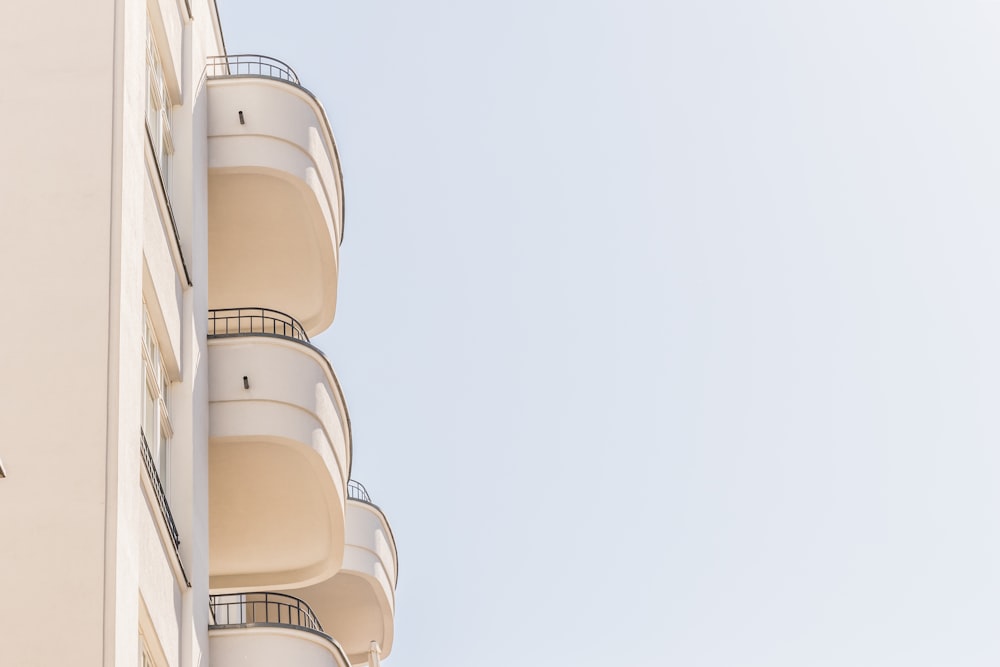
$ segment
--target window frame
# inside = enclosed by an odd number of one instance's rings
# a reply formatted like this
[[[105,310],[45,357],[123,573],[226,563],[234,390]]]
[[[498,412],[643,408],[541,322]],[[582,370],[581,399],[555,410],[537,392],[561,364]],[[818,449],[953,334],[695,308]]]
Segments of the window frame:
[[[152,24],[147,15],[146,58],[146,86],[145,119],[146,127],[153,146],[154,157],[158,166],[165,191],[169,191],[171,158],[174,152],[170,115],[173,106],[166,80],[159,49],[153,31]]]
[[[142,362],[143,397],[140,418],[143,432],[163,487],[165,496],[169,499],[170,457],[173,432],[169,413],[171,382],[160,349],[160,345],[153,328],[147,305],[144,299],[143,311]]]

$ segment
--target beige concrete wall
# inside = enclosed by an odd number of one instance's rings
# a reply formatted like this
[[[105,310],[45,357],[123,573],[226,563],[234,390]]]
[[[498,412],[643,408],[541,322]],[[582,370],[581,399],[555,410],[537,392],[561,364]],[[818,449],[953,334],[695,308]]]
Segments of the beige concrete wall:
[[[154,634],[167,662],[163,667],[176,667],[180,665],[180,622],[183,597],[187,592],[184,582],[179,580],[171,561],[174,557],[171,546],[165,542],[158,526],[160,510],[154,501],[144,497],[143,510],[140,514],[136,542],[140,560],[139,589],[148,619],[147,635]]]
[[[172,170],[172,205],[184,255],[193,285],[184,291],[181,315],[183,342],[181,353],[182,378],[175,390],[190,400],[175,403],[172,418],[176,437],[188,444],[174,449],[172,463],[175,473],[171,485],[175,500],[172,505],[174,517],[183,536],[180,550],[192,585],[183,599],[180,656],[184,667],[204,667],[209,664],[208,613],[208,376],[206,343],[208,267],[207,206],[207,98],[202,84],[206,57],[221,54],[222,48],[212,0],[191,0],[192,19],[183,26],[180,82],[184,113],[174,114],[173,130],[176,149]],[[184,0],[173,0],[182,6]]]
[[[0,160],[0,275],[9,325],[0,332],[4,377],[0,390],[0,449],[9,477],[0,481],[0,591],[0,663],[16,666],[137,664],[140,608],[145,606],[171,665],[206,665],[207,621],[207,381],[198,361],[204,357],[207,199],[204,108],[198,137],[195,89],[201,78],[205,53],[220,50],[210,1],[191,2],[201,26],[186,22],[182,0],[154,2],[178,90],[174,122],[180,176],[188,181],[178,198],[189,245],[201,242],[202,253],[192,269],[201,286],[189,289],[177,272],[162,212],[149,204],[144,124],[146,3],[138,0],[92,0],[88,2],[12,3],[0,24],[0,54],[8,64],[0,94],[0,124],[7,128]],[[180,524],[197,593],[178,585],[140,487],[139,422],[141,391],[141,311],[144,270],[165,345],[175,361],[173,396],[182,433],[176,439],[172,504],[183,508]],[[197,40],[199,56],[189,54]]]
[[[160,204],[154,189],[161,189],[156,175],[147,171],[144,190],[143,256],[145,264],[143,291],[165,363],[173,381],[181,379],[181,345],[182,341],[181,316],[183,296],[182,267],[176,266],[173,233],[170,220]]]
[[[168,87],[172,95],[174,104],[179,105],[185,104],[183,85],[185,72],[183,67],[184,57],[183,47],[184,43],[183,35],[188,13],[183,0],[148,0],[147,5],[151,26],[161,51],[161,56]]]
[[[17,318],[0,333],[5,359],[0,395],[3,453],[9,476],[0,487],[0,522],[4,527],[0,548],[0,627],[4,628],[3,662],[14,665],[114,664],[119,656],[135,655],[136,637],[115,632],[115,626],[136,619],[135,555],[113,541],[134,514],[136,494],[139,371],[136,363],[117,364],[120,351],[138,351],[139,319],[132,324],[127,303],[139,289],[141,263],[133,227],[141,214],[141,199],[123,195],[122,176],[128,166],[141,175],[136,134],[121,129],[136,117],[141,92],[120,84],[131,69],[124,64],[141,43],[126,37],[138,13],[133,5],[97,0],[86,3],[59,3],[59,12],[30,3],[11,3],[0,26],[0,52],[8,66],[0,99],[0,124],[7,129],[0,169],[3,242],[0,246],[0,279],[4,283],[4,310]],[[61,618],[59,641],[52,641],[52,619],[53,607]],[[119,483],[118,472],[128,474],[131,492]]]

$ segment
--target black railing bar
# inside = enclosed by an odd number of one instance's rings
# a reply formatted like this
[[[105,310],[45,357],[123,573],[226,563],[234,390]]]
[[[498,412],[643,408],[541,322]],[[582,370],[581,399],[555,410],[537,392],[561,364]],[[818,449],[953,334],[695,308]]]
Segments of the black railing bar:
[[[249,75],[254,75],[254,68],[263,76],[288,80],[298,84],[299,78],[292,68],[286,63],[276,58],[255,54],[231,54],[233,55],[213,56],[208,58],[208,66],[212,69],[213,75],[220,76],[219,71],[224,66],[226,74],[231,75],[235,71],[236,75],[240,77],[241,67]],[[267,74],[262,74],[267,67]],[[277,76],[272,72],[278,72]]]
[[[349,479],[348,484],[348,497],[351,498],[361,500],[373,504],[369,493],[364,485],[356,480]]]
[[[266,307],[252,306],[246,307],[232,307],[209,309],[209,313],[222,313],[248,311],[256,311],[262,314],[272,313],[283,316],[289,321],[298,323],[298,321],[294,316],[279,310]],[[249,315],[230,315],[222,317],[236,317],[240,316],[245,317],[249,317]]]
[[[153,458],[143,431],[140,426],[140,453],[147,472],[150,478],[161,514],[167,526],[177,563],[187,588],[191,588],[191,583],[188,577],[181,558],[179,549],[180,541],[179,533],[168,504]]]
[[[183,252],[183,248],[181,244],[180,236],[172,208],[169,196],[167,196],[166,184],[159,164],[159,160],[154,157],[154,163],[166,206],[167,213],[171,224],[174,239],[183,270],[186,283],[189,287],[193,286]],[[146,124],[146,135],[149,146],[155,155],[154,142],[148,126]]]
[[[150,476],[159,507],[164,516],[175,548],[179,546],[180,542],[179,533],[169,508],[158,472],[146,439],[143,431],[140,427],[140,434],[142,449],[142,453],[147,471]]]
[[[262,623],[272,623],[274,618],[278,624],[306,627],[322,631],[322,627],[309,606],[303,600],[281,594],[257,593],[231,594],[239,595],[245,599],[222,602],[217,598],[220,596],[210,596],[210,607],[213,611],[213,617],[218,618],[221,608],[225,607],[227,621],[231,620],[231,607],[237,607],[241,618],[250,623],[257,623],[262,609],[263,617]],[[263,595],[263,599],[246,599],[246,597]],[[293,608],[295,612],[295,623],[292,614]]]
[[[217,334],[219,327],[217,323],[220,319],[225,321],[225,330],[227,334],[244,332],[244,322],[249,323],[249,333],[255,332],[255,320],[260,319],[260,331],[266,334],[269,323],[272,334],[309,341],[308,335],[299,321],[286,313],[272,309],[254,307],[256,308],[243,308],[213,309],[209,310],[209,323],[213,334]],[[235,320],[236,331],[232,331],[229,326],[230,320]],[[279,335],[277,330],[280,321],[282,331]],[[276,317],[269,316],[268,313],[280,316]],[[253,313],[258,310],[260,314]]]

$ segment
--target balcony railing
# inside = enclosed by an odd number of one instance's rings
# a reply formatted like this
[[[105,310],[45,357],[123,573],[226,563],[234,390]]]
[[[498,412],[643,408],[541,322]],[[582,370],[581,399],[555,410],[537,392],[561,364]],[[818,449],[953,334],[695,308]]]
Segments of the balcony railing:
[[[363,484],[352,479],[348,481],[348,497],[352,499],[359,500],[372,504],[373,504],[369,494]]]
[[[248,335],[270,335],[284,337],[309,343],[309,338],[301,324],[293,317],[277,310],[256,307],[248,308],[214,309],[209,311],[208,330],[208,337]]]
[[[259,77],[276,79],[300,85],[298,77],[292,68],[282,61],[266,56],[254,54],[236,54],[229,55],[209,57],[206,66],[206,77],[211,78],[242,77]]]
[[[210,612],[210,628],[215,629],[266,625],[292,627],[323,633],[323,629],[317,617],[307,603],[297,598],[279,593],[257,592],[211,595],[209,608]]]
[[[180,540],[178,531],[170,510],[154,459],[150,450],[143,431],[140,428],[140,442],[142,458],[148,475],[151,481],[156,500],[168,530],[175,551],[179,548]]]

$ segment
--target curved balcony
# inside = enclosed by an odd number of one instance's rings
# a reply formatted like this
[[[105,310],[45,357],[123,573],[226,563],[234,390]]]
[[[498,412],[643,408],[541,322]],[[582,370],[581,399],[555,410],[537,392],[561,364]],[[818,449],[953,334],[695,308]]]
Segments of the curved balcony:
[[[271,667],[277,664],[292,664],[304,667],[351,667],[348,658],[339,643],[325,632],[308,604],[293,596],[264,592],[242,593],[210,596],[210,615],[209,636],[212,664],[221,667]]]
[[[297,314],[311,336],[329,327],[335,313],[340,240],[343,232],[343,199],[342,176],[337,150],[325,111],[317,99],[301,85],[292,69],[279,61],[261,56],[232,55],[210,58],[206,68],[208,108],[209,234],[209,307],[216,308],[235,303],[263,301]]]
[[[389,523],[383,511],[373,503],[365,487],[351,479],[348,486],[347,529],[344,561],[341,571],[331,579],[307,588],[296,590],[297,594],[310,601],[327,630],[338,639],[353,664],[366,661],[372,640],[378,643],[383,658],[389,655],[393,643],[395,591],[398,563],[395,543]]]
[[[341,568],[344,552],[346,521],[345,498],[351,460],[350,423],[341,388],[327,358],[309,343],[303,327],[292,317],[266,308],[218,309],[210,313],[208,342],[210,431],[209,464],[210,587],[218,593],[248,588],[275,590],[305,586],[328,579]]]

